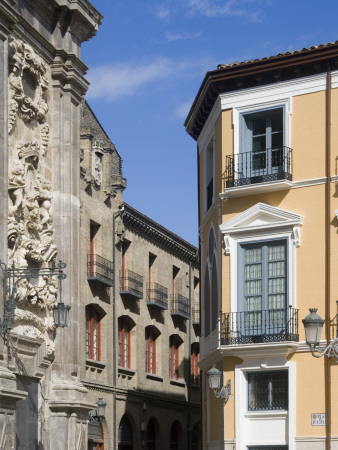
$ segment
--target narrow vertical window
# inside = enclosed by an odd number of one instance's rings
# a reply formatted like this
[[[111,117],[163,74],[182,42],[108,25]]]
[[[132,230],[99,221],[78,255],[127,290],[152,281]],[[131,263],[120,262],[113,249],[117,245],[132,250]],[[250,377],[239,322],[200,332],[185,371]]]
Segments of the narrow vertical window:
[[[86,357],[90,359],[100,361],[101,357],[100,352],[100,343],[101,335],[100,337],[101,327],[99,314],[95,311],[87,308],[86,315]]]
[[[157,335],[150,327],[146,327],[146,372],[150,374],[156,374],[156,343]]]
[[[199,360],[199,345],[198,343],[194,343],[191,347],[191,380],[192,384],[198,385],[199,383],[199,368],[198,364]]]
[[[148,293],[150,302],[151,301],[151,297],[153,278],[153,274],[154,264],[156,259],[156,255],[149,253],[149,257],[148,274],[148,280],[149,286]]]
[[[170,378],[173,380],[178,380],[179,378],[179,349],[180,343],[176,336],[171,336],[170,338],[169,369]]]
[[[120,367],[127,368],[131,367],[130,361],[131,363],[131,348],[130,325],[126,319],[121,318],[119,321],[119,348],[118,363]]]

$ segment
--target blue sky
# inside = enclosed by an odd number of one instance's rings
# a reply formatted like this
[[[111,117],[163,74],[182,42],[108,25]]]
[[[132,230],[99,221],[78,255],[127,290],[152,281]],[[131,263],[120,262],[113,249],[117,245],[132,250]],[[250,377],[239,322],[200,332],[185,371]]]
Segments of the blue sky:
[[[90,68],[87,77],[91,84],[87,96],[87,100],[123,158],[123,174],[127,179],[127,188],[124,192],[124,200],[131,205],[191,243],[198,245],[197,190],[196,143],[185,131],[183,123],[206,72],[217,68],[217,64],[257,58],[338,40],[338,0],[319,1],[315,0],[91,0],[92,4],[103,14],[104,18],[96,36],[82,46],[82,58]]]

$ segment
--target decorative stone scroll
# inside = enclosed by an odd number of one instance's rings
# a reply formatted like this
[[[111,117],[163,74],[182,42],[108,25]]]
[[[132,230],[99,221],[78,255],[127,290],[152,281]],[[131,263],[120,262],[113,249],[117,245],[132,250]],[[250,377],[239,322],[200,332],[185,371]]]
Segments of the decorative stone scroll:
[[[51,183],[44,177],[42,168],[46,167],[46,158],[49,146],[49,126],[45,120],[48,109],[45,99],[48,84],[46,76],[47,67],[31,47],[19,40],[13,40],[10,45],[10,65],[12,71],[9,77],[9,112],[10,150],[11,154],[8,178],[8,255],[9,269],[13,264],[16,269],[39,268],[50,267],[56,259],[57,251],[53,238],[52,193]],[[55,350],[53,341],[55,328],[52,313],[52,307],[57,301],[57,280],[50,277],[37,275],[35,279],[31,278],[18,281],[16,290],[14,332],[41,340],[45,340],[47,356],[52,358]],[[20,120],[20,132],[14,133],[15,124]]]
[[[45,99],[45,94],[48,84],[46,76],[47,66],[31,47],[22,41],[15,39],[10,44],[10,62],[11,72],[9,76],[9,133],[14,127],[18,113],[23,120],[29,122],[35,120],[43,122],[48,109]]]

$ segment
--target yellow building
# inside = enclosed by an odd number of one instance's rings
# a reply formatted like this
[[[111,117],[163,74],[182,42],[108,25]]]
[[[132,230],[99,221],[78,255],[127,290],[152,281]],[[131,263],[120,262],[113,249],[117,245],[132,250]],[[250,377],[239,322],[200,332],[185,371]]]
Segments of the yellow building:
[[[336,302],[338,294],[338,109],[338,42],[256,60],[222,65],[206,74],[185,123],[187,132],[197,141],[199,160],[199,211],[201,262],[201,297],[202,327],[200,368],[203,374],[202,404],[203,412],[203,449],[265,449],[313,450],[338,448],[338,394],[335,384],[338,374],[336,358],[314,358],[306,342],[302,319],[309,315],[309,307],[316,307],[325,321],[320,347],[325,349],[326,343],[336,335]],[[224,403],[210,391],[206,374],[213,364],[221,371],[224,385],[230,379],[232,388],[231,398]]]

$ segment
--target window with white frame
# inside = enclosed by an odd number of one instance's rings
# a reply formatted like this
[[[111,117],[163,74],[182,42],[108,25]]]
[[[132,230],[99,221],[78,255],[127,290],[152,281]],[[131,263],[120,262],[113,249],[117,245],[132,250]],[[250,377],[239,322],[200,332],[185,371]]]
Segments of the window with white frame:
[[[249,373],[247,374],[248,386],[248,411],[257,411],[280,410],[288,410],[288,373],[285,369],[284,371],[277,371],[265,372],[265,371]]]
[[[238,301],[238,310],[243,313],[239,321],[241,333],[248,335],[277,334],[285,329],[287,322],[287,247],[285,239],[278,240],[239,244]]]
[[[256,176],[268,176],[267,181],[275,178],[279,178],[278,174],[290,171],[290,156],[289,149],[285,148],[284,139],[285,134],[284,127],[284,107],[279,107],[244,113],[240,115],[240,145],[236,170],[238,178],[251,179],[251,181],[266,181],[261,179],[253,180]]]

